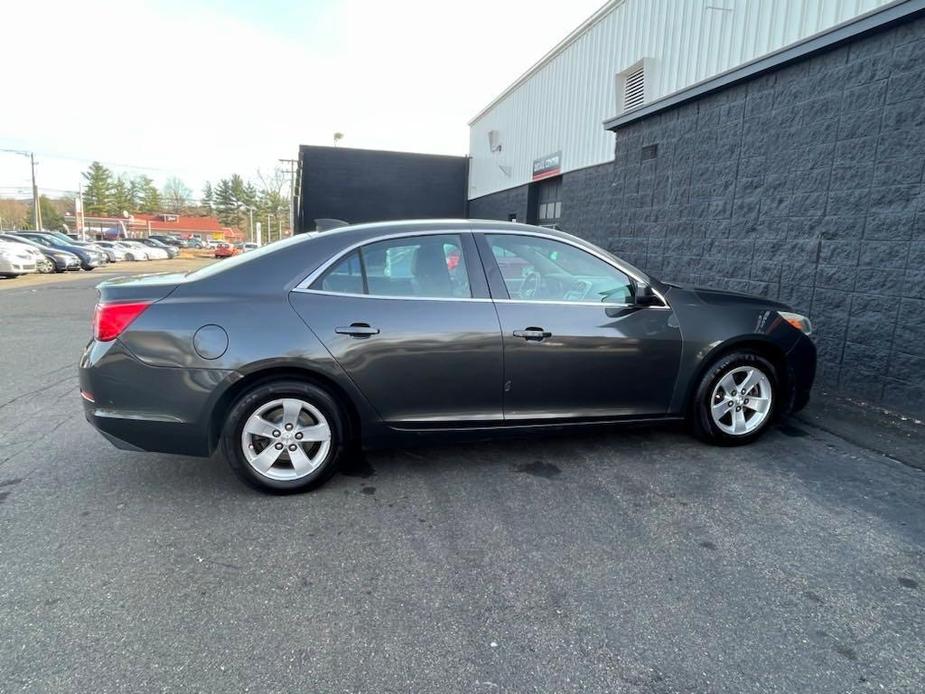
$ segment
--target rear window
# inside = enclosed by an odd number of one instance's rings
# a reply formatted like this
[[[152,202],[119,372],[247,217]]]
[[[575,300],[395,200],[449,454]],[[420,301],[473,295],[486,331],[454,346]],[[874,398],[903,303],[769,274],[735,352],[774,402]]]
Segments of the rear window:
[[[298,234],[286,239],[280,240],[240,255],[235,255],[190,272],[189,276],[196,279],[216,275],[233,268],[284,248],[309,241],[311,237],[307,234]]]

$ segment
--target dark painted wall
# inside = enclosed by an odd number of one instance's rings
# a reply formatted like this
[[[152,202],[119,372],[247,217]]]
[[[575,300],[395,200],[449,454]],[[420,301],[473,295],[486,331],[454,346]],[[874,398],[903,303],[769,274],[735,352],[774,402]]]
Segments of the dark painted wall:
[[[324,218],[342,219],[353,223],[414,218],[465,218],[465,196],[468,158],[447,156],[342,148],[302,146],[300,150],[301,178],[301,197],[298,203],[300,231],[312,230],[315,219]]]
[[[810,314],[817,329],[820,364],[818,380],[825,387],[912,414],[925,413],[925,28],[925,17],[873,34],[617,129],[614,162],[564,175],[562,228],[598,243],[666,280],[752,292],[779,298]],[[526,186],[470,201],[469,216],[505,219],[510,201],[526,199]],[[642,147],[657,144],[657,156],[643,160]]]

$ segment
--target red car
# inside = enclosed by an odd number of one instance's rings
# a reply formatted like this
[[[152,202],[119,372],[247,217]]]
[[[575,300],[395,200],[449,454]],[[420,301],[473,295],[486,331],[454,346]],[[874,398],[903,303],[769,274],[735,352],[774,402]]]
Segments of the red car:
[[[214,250],[214,258],[224,258],[236,255],[240,252],[236,247],[228,243],[223,242],[218,244]]]

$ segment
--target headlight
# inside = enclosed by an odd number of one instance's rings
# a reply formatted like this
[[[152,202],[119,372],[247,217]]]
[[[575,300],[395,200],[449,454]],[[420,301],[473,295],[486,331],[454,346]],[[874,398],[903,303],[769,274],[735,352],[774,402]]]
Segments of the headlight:
[[[799,314],[782,311],[778,311],[779,315],[792,326],[800,330],[807,335],[812,335],[812,325],[810,319],[807,317]]]

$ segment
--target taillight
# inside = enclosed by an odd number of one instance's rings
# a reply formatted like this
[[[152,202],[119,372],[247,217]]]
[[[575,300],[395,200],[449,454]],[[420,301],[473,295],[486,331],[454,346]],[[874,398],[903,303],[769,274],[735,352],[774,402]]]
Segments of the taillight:
[[[96,305],[93,322],[95,339],[104,342],[111,341],[117,338],[129,324],[145,311],[153,302],[149,301],[141,301],[125,303],[100,303]]]

